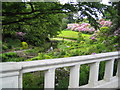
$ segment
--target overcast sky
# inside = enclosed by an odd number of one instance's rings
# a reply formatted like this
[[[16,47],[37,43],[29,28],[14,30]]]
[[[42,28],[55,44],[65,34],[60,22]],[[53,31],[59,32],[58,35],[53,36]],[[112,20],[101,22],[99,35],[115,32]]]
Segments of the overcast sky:
[[[59,0],[63,4],[67,3],[68,2],[72,1],[72,2],[76,2],[76,0]],[[102,0],[102,2],[104,4],[110,5],[108,3],[109,0]],[[93,1],[95,1],[93,0]],[[91,0],[92,1],[92,0]]]

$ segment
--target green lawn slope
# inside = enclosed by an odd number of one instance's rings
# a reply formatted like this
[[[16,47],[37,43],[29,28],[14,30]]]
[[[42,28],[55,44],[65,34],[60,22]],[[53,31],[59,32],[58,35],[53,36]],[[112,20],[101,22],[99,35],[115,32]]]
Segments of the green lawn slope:
[[[80,32],[71,31],[69,30],[65,31],[66,30],[63,31],[56,37],[69,39],[76,40],[77,40],[78,36],[78,33]],[[92,35],[86,34],[82,34],[82,36],[86,39],[87,39]]]

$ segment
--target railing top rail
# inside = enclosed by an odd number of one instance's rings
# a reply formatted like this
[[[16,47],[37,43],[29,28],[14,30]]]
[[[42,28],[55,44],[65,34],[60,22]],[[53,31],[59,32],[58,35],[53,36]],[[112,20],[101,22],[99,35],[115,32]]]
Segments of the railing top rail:
[[[120,54],[117,50],[116,52],[110,52],[97,54],[93,55],[89,55],[77,56],[73,57],[63,58],[50,59],[38,60],[34,61],[30,61],[16,62],[11,62],[12,66],[14,63],[15,67],[17,65],[19,65],[18,69],[20,67],[24,69],[24,68],[28,68],[26,69],[30,68],[39,67],[40,65],[40,67],[44,66],[42,67],[47,66],[51,66],[56,65],[67,64],[72,63],[70,64],[75,63],[82,62],[87,62],[95,60],[96,60],[100,61],[97,59],[102,59],[107,58],[105,59],[109,58],[108,59],[120,58],[118,57]],[[6,64],[6,63],[0,63],[0,65],[3,65],[5,67],[6,66],[9,68],[5,69],[4,70],[4,67],[2,71],[10,69],[7,65]],[[15,69],[14,66],[11,68]],[[10,62],[6,62],[8,63]],[[72,65],[68,65],[70,66]]]
[[[120,56],[120,53],[116,52],[106,52],[108,53],[103,53],[91,55],[86,55],[78,56],[63,58],[49,59],[39,60],[33,61],[29,61],[17,62],[21,64],[22,64],[22,65],[27,67],[28,66],[38,65],[42,65],[47,64],[45,65],[50,64],[54,64],[65,63],[74,62],[81,61],[79,62],[83,61],[97,59],[105,58],[109,57],[114,58],[114,56],[117,56],[117,58],[119,54]]]

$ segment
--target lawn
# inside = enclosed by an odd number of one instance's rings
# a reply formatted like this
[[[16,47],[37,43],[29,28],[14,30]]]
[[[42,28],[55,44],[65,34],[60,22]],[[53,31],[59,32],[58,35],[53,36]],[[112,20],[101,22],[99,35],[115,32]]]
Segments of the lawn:
[[[65,31],[66,30],[63,31],[56,37],[69,39],[76,40],[77,40],[78,36],[78,33],[80,32],[71,31],[69,30]],[[87,39],[92,35],[86,34],[82,34],[82,36],[86,39]]]

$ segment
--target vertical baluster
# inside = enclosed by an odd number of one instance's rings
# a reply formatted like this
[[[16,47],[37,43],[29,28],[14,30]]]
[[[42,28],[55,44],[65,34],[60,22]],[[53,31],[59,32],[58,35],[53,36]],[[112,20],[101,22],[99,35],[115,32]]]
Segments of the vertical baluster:
[[[45,72],[45,76],[44,83],[44,88],[54,88],[55,86],[55,69],[53,68],[54,69],[49,69],[49,70]]]
[[[106,61],[105,69],[104,80],[106,81],[110,81],[113,75],[114,62],[114,59]]]
[[[120,77],[120,59],[118,59],[118,63],[116,76]]]
[[[20,72],[18,82],[18,87],[21,88],[22,88],[22,79],[23,75],[22,72]]]
[[[98,78],[99,70],[99,63],[101,62],[97,62],[90,64],[90,69],[89,82],[88,82],[90,86],[94,86],[97,85]]]
[[[75,88],[79,87],[79,79],[80,69],[80,65],[74,65],[76,66],[72,66],[70,69],[70,73],[69,84],[69,88]]]

